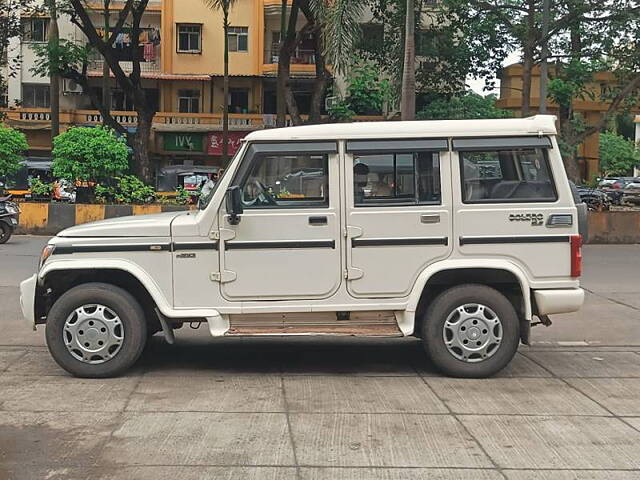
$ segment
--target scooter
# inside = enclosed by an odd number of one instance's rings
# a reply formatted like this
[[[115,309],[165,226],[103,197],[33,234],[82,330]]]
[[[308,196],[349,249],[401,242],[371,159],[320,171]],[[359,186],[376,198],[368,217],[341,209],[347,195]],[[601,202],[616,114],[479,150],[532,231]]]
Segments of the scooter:
[[[0,244],[6,243],[12,235],[19,222],[19,216],[20,210],[17,204],[10,201],[11,195],[4,197],[0,197]]]

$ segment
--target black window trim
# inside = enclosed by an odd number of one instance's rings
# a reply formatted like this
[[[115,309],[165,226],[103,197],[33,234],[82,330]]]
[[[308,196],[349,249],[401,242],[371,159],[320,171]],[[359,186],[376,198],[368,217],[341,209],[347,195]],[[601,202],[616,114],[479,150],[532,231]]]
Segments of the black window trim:
[[[404,199],[393,199],[395,198],[385,199],[375,198],[356,205],[354,187],[352,184],[352,190],[354,194],[352,197],[353,203],[353,208],[388,207],[406,207],[429,206],[439,206],[443,205],[442,198],[442,164],[440,152],[448,150],[421,149],[405,151],[389,150],[381,150],[377,150],[364,153],[359,150],[352,152],[346,151],[352,154],[354,159],[358,155],[392,154],[394,155],[394,169],[396,164],[395,154],[401,154],[414,153],[414,197],[415,201],[408,201]],[[438,171],[441,191],[439,201],[422,201],[418,200],[419,193],[418,182],[419,177],[417,164],[415,154],[425,152],[438,153]]]
[[[447,138],[408,138],[404,139],[373,139],[351,140],[346,140],[346,153],[355,154],[365,154],[386,153],[390,152],[397,153],[411,153],[429,151],[441,152],[449,150],[449,142]]]
[[[507,204],[530,203],[552,204],[558,202],[559,198],[554,177],[551,163],[549,160],[549,155],[548,150],[551,148],[537,147],[514,147],[499,149],[493,148],[466,150],[475,152],[505,150],[530,149],[540,149],[543,153],[544,160],[546,163],[554,196],[554,200],[542,200],[538,198],[532,199],[521,198],[515,199],[491,199],[469,200],[464,199],[465,188],[464,167],[463,163],[464,161],[463,156],[458,152],[460,176],[459,174],[461,200],[463,204],[477,205],[486,204]]]
[[[236,173],[230,185],[231,186],[242,186],[248,177],[256,162],[261,156],[276,155],[288,156],[297,154],[320,155],[327,157],[327,184],[329,184],[329,163],[328,156],[339,152],[337,142],[333,141],[291,141],[285,142],[279,141],[251,142],[241,162],[240,168]],[[331,200],[328,190],[326,203],[321,203],[317,201],[296,201],[296,203],[291,205],[284,205],[244,206],[244,210],[275,210],[298,209],[313,209],[326,210],[330,208],[331,204]]]
[[[488,136],[480,137],[458,137],[452,139],[452,151],[486,151],[509,150],[521,148],[544,148],[548,149],[552,148],[552,142],[548,136],[535,136],[515,136],[493,137]]]

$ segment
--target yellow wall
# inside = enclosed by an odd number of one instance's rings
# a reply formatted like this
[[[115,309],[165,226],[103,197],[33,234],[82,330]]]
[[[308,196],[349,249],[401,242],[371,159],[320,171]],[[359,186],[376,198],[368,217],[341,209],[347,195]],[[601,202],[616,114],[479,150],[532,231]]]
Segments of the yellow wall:
[[[203,0],[165,0],[163,6],[163,45],[162,49],[163,69],[166,73],[185,74],[212,74],[221,75],[223,71],[224,45],[223,18],[221,10],[213,11],[205,6]],[[259,75],[261,71],[263,46],[264,14],[262,0],[237,0],[233,5],[230,14],[230,26],[248,27],[249,43],[249,52],[229,52],[230,75]],[[189,23],[202,24],[202,50],[200,54],[177,53],[176,24]]]

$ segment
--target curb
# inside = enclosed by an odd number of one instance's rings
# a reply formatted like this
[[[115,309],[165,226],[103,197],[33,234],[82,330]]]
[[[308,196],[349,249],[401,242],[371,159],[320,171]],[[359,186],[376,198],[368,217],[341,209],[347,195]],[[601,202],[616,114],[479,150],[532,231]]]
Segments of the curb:
[[[62,230],[73,226],[95,221],[133,215],[141,215],[166,212],[185,211],[190,210],[191,206],[169,205],[105,205],[83,204],[47,203],[18,203],[21,210],[19,224],[16,230],[15,234],[54,235]]]

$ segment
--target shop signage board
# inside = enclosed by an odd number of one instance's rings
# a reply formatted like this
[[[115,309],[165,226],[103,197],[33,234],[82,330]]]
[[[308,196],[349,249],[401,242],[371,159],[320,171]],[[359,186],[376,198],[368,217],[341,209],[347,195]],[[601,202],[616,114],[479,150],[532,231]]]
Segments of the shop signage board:
[[[207,139],[207,155],[222,155],[223,132],[210,132]],[[250,132],[244,131],[229,131],[228,155],[233,156],[239,149],[241,145],[241,140]]]
[[[199,152],[203,152],[204,148],[204,134],[200,133],[163,133],[163,149],[166,151],[178,151]]]

